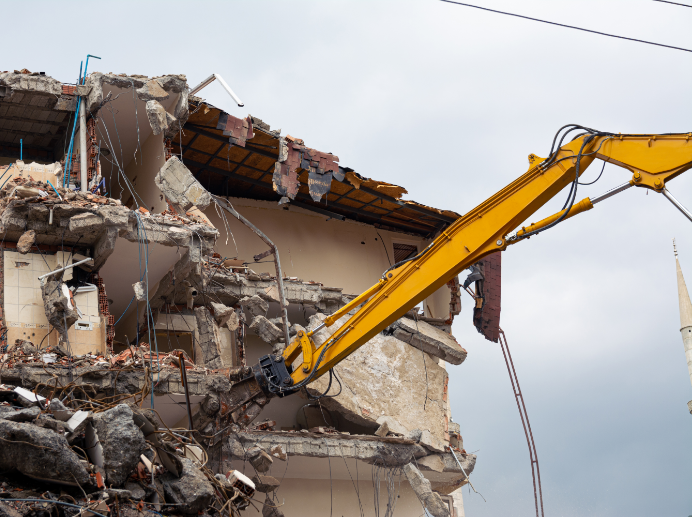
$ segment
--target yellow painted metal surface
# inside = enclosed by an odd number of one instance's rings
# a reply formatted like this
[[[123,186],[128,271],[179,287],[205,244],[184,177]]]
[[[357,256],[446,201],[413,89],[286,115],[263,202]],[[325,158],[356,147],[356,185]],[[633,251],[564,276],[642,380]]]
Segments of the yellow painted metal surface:
[[[488,254],[508,247],[506,236],[574,180],[576,173],[576,158],[586,136],[582,136],[560,148],[556,158],[549,166],[541,167],[543,160],[534,155],[529,156],[530,168],[526,173],[454,222],[437,237],[422,256],[387,273],[385,278],[358,298],[358,303],[367,300],[358,311],[323,344],[312,352],[310,360],[291,374],[295,384],[307,378],[315,367],[318,357],[324,352],[323,359],[316,369],[313,379],[319,377],[462,271]],[[633,173],[632,182],[637,186],[660,191],[668,181],[692,167],[692,144],[690,134],[652,135],[597,136],[587,143],[582,150],[580,174],[597,158],[622,167]],[[283,354],[288,365],[295,360],[303,346],[301,342],[310,337],[304,335],[292,343]],[[589,199],[573,205],[568,217],[593,208]],[[542,228],[559,217],[559,213],[535,225]],[[351,303],[346,311],[340,311],[340,316],[357,305]]]
[[[547,226],[561,217],[568,209],[563,210],[536,223],[534,223],[517,231],[517,236],[521,237],[526,234]],[[570,207],[569,212],[563,220],[593,208],[590,198],[586,198]],[[509,244],[518,242],[517,240]]]

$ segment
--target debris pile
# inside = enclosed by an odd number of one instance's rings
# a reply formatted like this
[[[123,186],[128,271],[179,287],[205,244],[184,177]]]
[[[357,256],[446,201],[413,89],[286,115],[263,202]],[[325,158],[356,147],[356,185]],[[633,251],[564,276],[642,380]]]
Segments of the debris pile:
[[[142,409],[133,403],[107,404],[90,411],[76,409],[83,406],[76,396],[48,399],[20,387],[0,385],[0,501],[0,514],[14,517],[47,513],[68,517],[76,515],[133,514],[197,515],[228,512],[233,515],[250,504],[255,488],[254,483],[235,471],[215,475],[207,466],[207,457],[203,447],[196,441],[194,433],[162,428],[156,411]]]

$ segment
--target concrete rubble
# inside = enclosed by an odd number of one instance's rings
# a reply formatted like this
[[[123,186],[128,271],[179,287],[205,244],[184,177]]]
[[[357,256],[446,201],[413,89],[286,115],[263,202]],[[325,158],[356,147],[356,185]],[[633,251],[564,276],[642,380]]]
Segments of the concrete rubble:
[[[156,176],[155,181],[156,185],[167,199],[183,213],[189,208],[194,205],[199,209],[205,209],[211,202],[211,196],[201,185],[184,165],[180,161],[177,157],[173,156],[166,163]],[[147,103],[147,109],[149,113],[149,103]]]
[[[200,460],[188,460],[186,448],[174,435],[161,430],[152,443],[136,423],[136,414],[144,415],[154,431],[159,429],[156,416],[143,414],[140,409],[121,403],[101,412],[71,411],[55,399],[40,407],[17,410],[11,406],[0,405],[0,463],[2,486],[14,486],[23,490],[25,481],[13,479],[6,474],[16,471],[30,479],[50,484],[56,484],[71,493],[73,499],[79,501],[85,492],[94,500],[100,500],[108,504],[115,503],[119,497],[139,501],[154,501],[158,504],[170,504],[170,513],[196,514],[207,509],[218,496],[214,488],[220,484]],[[168,470],[163,462],[151,454],[152,446],[163,447],[173,454],[180,469]],[[86,416],[75,429],[70,429],[64,413],[72,413],[70,420],[82,413]]]
[[[405,317],[400,319],[390,327],[391,334],[398,339],[435,357],[438,357],[451,364],[461,364],[466,358],[467,353],[456,341],[451,335],[424,321],[415,321]]]
[[[212,484],[192,460],[182,457],[183,471],[179,479],[170,473],[164,474],[161,479],[166,499],[166,501],[178,505],[178,511],[187,514],[197,514],[207,508],[211,502],[214,496],[214,488]]]
[[[93,454],[101,456],[94,461],[101,461],[101,467],[106,471],[106,481],[109,485],[116,486],[122,485],[132,471],[140,461],[139,457],[146,449],[146,443],[141,431],[134,423],[132,410],[126,404],[121,404],[111,409],[97,414],[92,419],[92,424],[98,444],[93,447],[100,450]]]
[[[17,243],[17,249],[19,253],[23,254],[27,254],[31,249],[35,242],[36,238],[36,234],[34,230],[30,230],[21,235]]]
[[[80,318],[71,301],[69,291],[63,287],[65,284],[58,280],[47,279],[42,282],[41,287],[45,313],[49,323],[59,332],[64,336],[69,328]]]
[[[23,474],[36,479],[51,481],[63,484],[86,484],[89,480],[89,474],[77,454],[70,447],[65,437],[50,429],[42,428],[31,423],[21,422],[13,422],[3,418],[0,422],[0,440],[3,444],[0,448],[0,470],[9,471],[16,469]]]

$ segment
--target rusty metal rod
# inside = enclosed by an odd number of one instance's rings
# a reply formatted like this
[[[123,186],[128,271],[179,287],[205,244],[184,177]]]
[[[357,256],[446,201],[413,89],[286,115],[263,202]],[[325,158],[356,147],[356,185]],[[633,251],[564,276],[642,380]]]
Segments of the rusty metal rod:
[[[501,327],[499,331],[500,339],[500,343],[512,386],[525,434],[530,455],[534,492],[534,497],[537,517],[544,517],[544,513],[540,472],[535,444],[526,408],[519,384],[518,378],[513,364],[506,337]],[[539,512],[539,498],[540,500],[540,515]]]
[[[252,230],[256,234],[273,250],[273,254],[277,280],[277,284],[279,292],[279,299],[284,329],[284,340],[285,338],[284,348],[290,343],[289,334],[289,325],[287,313],[287,303],[284,288],[278,248],[267,236],[247,219],[236,211],[228,201],[220,196],[212,195],[217,204],[240,221],[243,224]]]
[[[193,429],[194,431],[190,404],[189,391],[186,373],[184,354],[181,352],[179,352],[179,356],[181,375],[181,381],[183,385],[185,393],[187,412],[189,422],[188,427],[192,433]]]

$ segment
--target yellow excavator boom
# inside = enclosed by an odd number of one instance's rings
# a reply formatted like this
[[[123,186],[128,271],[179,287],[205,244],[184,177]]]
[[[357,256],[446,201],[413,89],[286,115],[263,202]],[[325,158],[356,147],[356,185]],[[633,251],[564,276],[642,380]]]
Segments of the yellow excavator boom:
[[[341,316],[362,303],[362,307],[342,325],[318,348],[311,347],[310,360],[291,373],[294,386],[319,377],[464,270],[492,252],[500,251],[557,221],[593,208],[592,200],[588,198],[572,205],[566,217],[562,217],[567,209],[518,231],[515,239],[508,240],[507,235],[557,194],[575,181],[579,163],[579,176],[597,158],[630,170],[631,181],[619,190],[636,185],[662,193],[667,182],[692,167],[692,143],[690,134],[650,135],[621,135],[588,133],[579,137],[561,147],[548,159],[541,159],[534,155],[529,155],[530,167],[526,173],[450,225],[417,258],[387,272],[379,282],[324,323],[329,327]],[[310,340],[310,335],[298,336],[284,352],[286,363],[291,364]]]
[[[527,172],[457,220],[439,234],[429,246],[415,257],[393,266],[385,272],[379,282],[331,316],[319,327],[311,332],[300,332],[283,352],[283,357],[265,356],[253,368],[253,375],[240,382],[230,401],[234,421],[242,425],[257,416],[270,397],[293,393],[323,375],[369,340],[463,271],[490,253],[497,252],[550,228],[568,218],[593,208],[596,204],[632,186],[646,188],[666,195],[688,218],[692,217],[667,191],[666,183],[692,167],[692,134],[650,134],[626,135],[600,132],[576,125],[568,125],[559,130],[547,159],[529,155],[529,168]],[[596,158],[631,171],[631,180],[599,197],[575,202],[579,177]],[[519,229],[514,236],[507,236],[556,195],[571,184],[568,199],[562,211],[538,222]],[[310,336],[325,325],[332,334],[320,346],[316,346]],[[342,325],[331,331],[338,318],[356,310]],[[561,145],[568,133],[577,130],[584,131],[571,141]],[[302,363],[295,362],[302,352]]]

